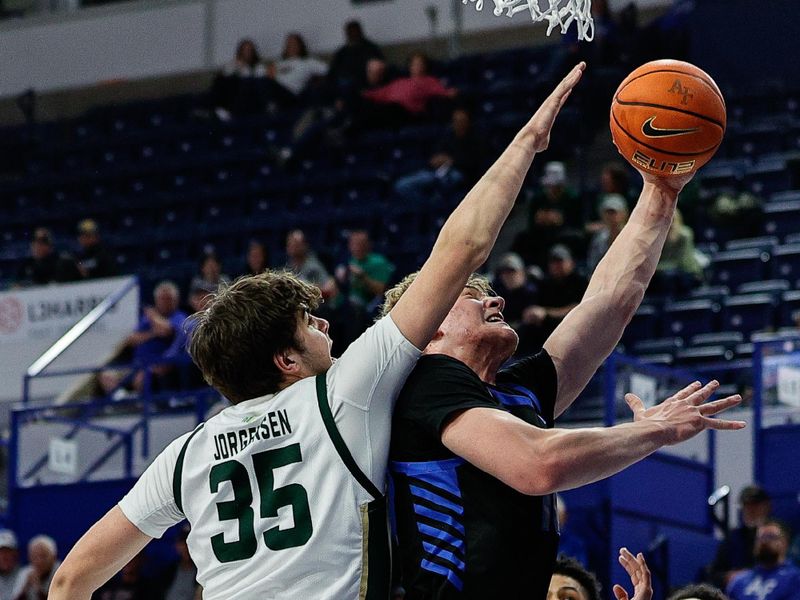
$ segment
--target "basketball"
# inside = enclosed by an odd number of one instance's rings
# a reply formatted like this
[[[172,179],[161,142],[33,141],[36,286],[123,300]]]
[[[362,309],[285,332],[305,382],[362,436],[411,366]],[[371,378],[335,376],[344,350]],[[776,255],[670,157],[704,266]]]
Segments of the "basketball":
[[[610,124],[613,141],[621,155],[636,168],[653,174],[666,176],[692,173],[711,159],[721,143],[726,127],[726,111],[725,102],[717,85],[707,73],[690,63],[674,60],[657,60],[642,65],[627,76],[615,92],[611,105]]]

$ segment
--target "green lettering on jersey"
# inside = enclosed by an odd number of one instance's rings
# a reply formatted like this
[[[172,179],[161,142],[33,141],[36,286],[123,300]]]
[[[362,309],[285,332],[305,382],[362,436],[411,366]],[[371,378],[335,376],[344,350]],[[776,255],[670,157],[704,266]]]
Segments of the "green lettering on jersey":
[[[257,548],[257,542],[254,531],[254,512],[251,506],[253,498],[247,471],[244,465],[234,460],[214,465],[210,472],[210,487],[212,493],[216,493],[221,483],[227,481],[231,483],[234,499],[230,501],[217,502],[217,510],[220,521],[238,519],[238,541],[232,542],[225,542],[223,532],[211,537],[212,548],[215,555],[220,562],[226,563],[246,559],[255,555]]]

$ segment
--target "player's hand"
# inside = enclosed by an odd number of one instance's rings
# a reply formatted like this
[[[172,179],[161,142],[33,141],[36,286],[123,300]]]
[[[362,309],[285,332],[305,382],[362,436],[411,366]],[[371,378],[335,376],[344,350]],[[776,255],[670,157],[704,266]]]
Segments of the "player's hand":
[[[651,600],[653,593],[650,572],[641,552],[636,557],[624,547],[620,549],[619,561],[628,574],[634,587],[634,595],[630,600]],[[619,600],[629,600],[628,592],[620,585],[616,583],[613,587],[614,596]]]
[[[573,89],[580,79],[586,67],[585,62],[579,62],[570,72],[556,87],[555,89],[542,104],[520,134],[524,137],[531,136],[533,141],[533,148],[535,152],[542,152],[549,146],[550,135],[555,119]]]
[[[633,413],[634,421],[648,420],[661,426],[666,437],[665,444],[676,444],[686,440],[707,429],[724,430],[737,430],[745,427],[745,422],[710,418],[715,415],[741,403],[742,397],[738,394],[710,402],[705,403],[720,385],[715,379],[703,386],[698,381],[690,384],[663,402],[646,410],[642,400],[633,393],[626,394],[625,400]]]
[[[682,175],[661,176],[640,170],[639,171],[645,183],[651,184],[671,195],[678,195],[682,190],[691,180],[694,176],[696,172]]]

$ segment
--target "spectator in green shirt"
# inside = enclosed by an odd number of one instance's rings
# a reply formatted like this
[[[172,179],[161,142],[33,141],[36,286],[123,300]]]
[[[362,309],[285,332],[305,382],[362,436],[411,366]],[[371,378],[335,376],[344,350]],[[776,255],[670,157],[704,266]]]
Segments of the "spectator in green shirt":
[[[347,266],[342,265],[337,271],[337,276],[343,285],[349,285],[349,297],[351,304],[363,307],[369,312],[382,302],[384,292],[393,274],[395,267],[387,258],[380,254],[371,251],[371,243],[368,232],[364,230],[355,230],[350,233],[348,240],[348,247],[350,254],[350,260]]]

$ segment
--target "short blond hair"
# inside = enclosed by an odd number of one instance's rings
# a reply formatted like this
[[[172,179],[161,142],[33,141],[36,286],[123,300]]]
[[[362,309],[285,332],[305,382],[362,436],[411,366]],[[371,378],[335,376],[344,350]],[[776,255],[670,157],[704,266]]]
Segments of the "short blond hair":
[[[397,303],[413,282],[419,273],[418,271],[408,275],[397,284],[385,292],[384,298],[384,302],[381,308],[380,317],[386,316]],[[473,273],[467,281],[464,287],[476,289],[484,295],[493,295],[494,292],[487,277]]]

